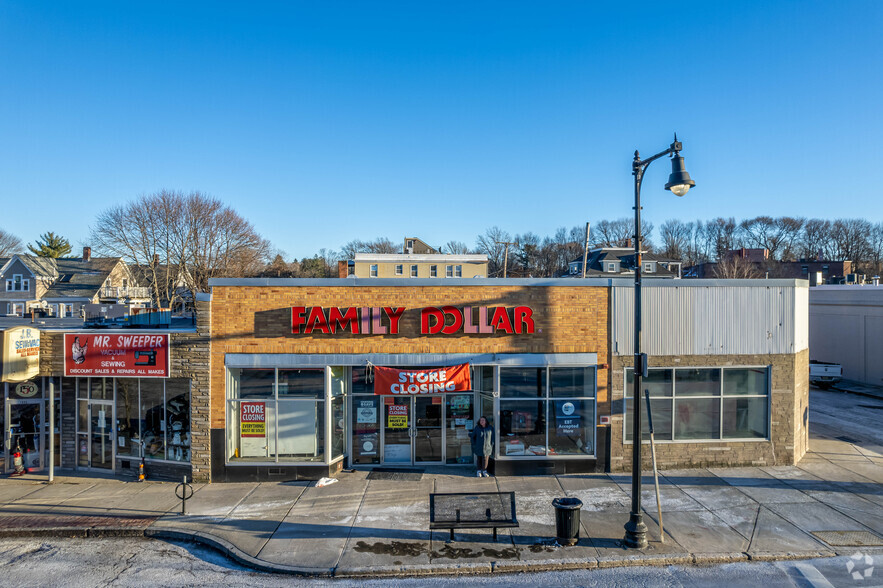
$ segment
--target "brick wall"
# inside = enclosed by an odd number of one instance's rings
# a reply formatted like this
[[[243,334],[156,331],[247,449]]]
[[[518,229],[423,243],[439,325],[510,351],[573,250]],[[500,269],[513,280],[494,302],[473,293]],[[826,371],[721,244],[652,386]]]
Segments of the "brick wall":
[[[803,418],[808,402],[808,349],[793,355],[687,356],[651,356],[650,367],[694,367],[758,366],[771,365],[770,440],[737,442],[717,441],[688,443],[656,442],[656,456],[659,469],[716,466],[795,465],[806,453],[808,434]],[[625,444],[623,440],[624,412],[623,392],[624,382],[624,368],[633,366],[632,356],[618,356],[613,358],[611,366],[611,394],[612,398],[610,471],[631,471],[632,443]],[[642,459],[645,468],[651,466],[650,451],[646,444]]]
[[[608,287],[463,286],[292,287],[272,286],[213,286],[211,308],[211,428],[223,430],[225,426],[225,353],[357,354],[372,353],[597,353],[599,365],[605,362],[608,355],[608,315],[609,291]],[[420,336],[419,310],[425,307],[462,306],[528,306],[532,308],[536,331],[532,334],[510,335],[505,334],[479,335],[464,334]],[[292,306],[353,307],[373,307],[394,306],[408,308],[401,320],[399,335],[310,334],[292,335],[290,318]],[[598,399],[603,406],[607,400],[607,369],[598,369]]]

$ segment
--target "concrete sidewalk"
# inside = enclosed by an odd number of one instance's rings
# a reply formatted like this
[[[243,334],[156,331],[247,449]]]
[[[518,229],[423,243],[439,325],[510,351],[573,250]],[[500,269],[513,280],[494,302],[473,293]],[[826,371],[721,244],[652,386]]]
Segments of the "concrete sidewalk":
[[[186,516],[179,515],[174,483],[139,483],[93,478],[58,478],[51,486],[33,479],[0,480],[0,534],[9,537],[34,535],[81,536],[120,535],[194,539],[215,546],[241,562],[262,570],[328,576],[362,576],[479,573],[656,564],[733,562],[750,559],[806,558],[838,554],[883,553],[883,454],[837,439],[817,438],[811,441],[812,450],[797,467],[665,471],[660,479],[666,542],[660,543],[651,477],[645,479],[644,505],[652,545],[645,551],[626,550],[619,544],[630,505],[630,476],[597,474],[530,477],[476,478],[468,471],[423,474],[421,481],[367,480],[367,472],[342,473],[337,483],[319,489],[314,483],[276,483],[196,485]],[[447,544],[448,533],[428,531],[428,493],[451,491],[516,491],[519,528],[502,531],[496,544],[489,531],[457,532],[455,543]],[[553,498],[570,495],[582,499],[582,538],[574,548],[554,545]],[[832,537],[812,534],[827,531],[864,532],[853,537],[866,545],[839,545]]]

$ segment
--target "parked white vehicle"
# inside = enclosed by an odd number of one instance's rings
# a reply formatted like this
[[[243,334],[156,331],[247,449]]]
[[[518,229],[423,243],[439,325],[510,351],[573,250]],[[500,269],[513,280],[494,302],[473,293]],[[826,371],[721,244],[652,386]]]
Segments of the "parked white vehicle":
[[[811,359],[809,369],[809,379],[810,383],[826,390],[842,379],[842,366],[836,363],[824,362]]]

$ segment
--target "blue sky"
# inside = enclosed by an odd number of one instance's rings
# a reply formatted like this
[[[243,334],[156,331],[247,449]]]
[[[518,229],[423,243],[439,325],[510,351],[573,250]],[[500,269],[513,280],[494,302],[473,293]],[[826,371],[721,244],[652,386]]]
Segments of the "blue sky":
[[[475,237],[494,224],[512,233],[552,234],[557,227],[632,215],[631,157],[636,147],[646,156],[666,148],[677,130],[696,189],[680,199],[663,190],[670,168],[665,160],[650,166],[643,188],[645,217],[657,224],[669,218],[753,217],[759,214],[883,219],[880,188],[883,76],[883,1],[620,2],[41,2],[0,0],[0,227],[29,242],[48,229],[68,237],[76,247],[88,244],[89,226],[105,207],[162,189],[205,191],[234,207],[290,258],[313,255],[320,247],[336,249],[350,240],[417,235],[436,246],[455,239],[474,245]]]

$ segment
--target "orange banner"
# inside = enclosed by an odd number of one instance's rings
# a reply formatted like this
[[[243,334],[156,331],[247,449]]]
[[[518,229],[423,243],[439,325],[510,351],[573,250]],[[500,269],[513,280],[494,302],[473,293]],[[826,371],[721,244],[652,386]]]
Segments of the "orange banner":
[[[428,369],[400,369],[384,367],[375,367],[375,395],[400,395],[404,396],[451,392],[471,391],[471,382],[469,364],[459,365]]]

